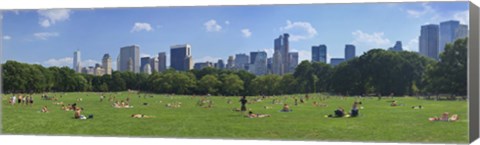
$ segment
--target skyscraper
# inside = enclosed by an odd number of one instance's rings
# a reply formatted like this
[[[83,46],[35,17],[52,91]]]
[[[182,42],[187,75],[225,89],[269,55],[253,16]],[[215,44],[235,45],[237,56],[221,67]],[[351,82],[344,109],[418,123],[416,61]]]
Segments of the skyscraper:
[[[290,52],[288,56],[289,56],[289,62],[290,60],[289,65],[290,63],[289,68],[290,66],[289,71],[290,72],[294,72],[299,62],[299,56],[298,52]]]
[[[176,45],[169,47],[171,48],[170,51],[171,56],[170,59],[170,67],[176,70],[181,71],[187,71],[192,69],[193,67],[193,62],[191,52],[191,45],[187,44],[183,44],[185,45]]]
[[[229,69],[234,69],[235,65],[234,64],[235,60],[233,56],[229,56],[227,62],[226,68]]]
[[[158,55],[158,59],[159,67],[158,65],[159,72],[165,71],[167,68],[166,61],[167,57],[166,59],[166,53],[164,52],[160,52]]]
[[[322,44],[323,45],[316,46],[312,46],[312,62],[320,62],[327,63],[327,46]]]
[[[421,26],[421,33],[419,37],[419,53],[425,56],[438,60],[438,56],[439,52],[438,53],[439,47],[438,48],[439,42],[439,26],[434,24],[428,24],[430,25],[425,25]]]
[[[151,72],[159,72],[159,61],[157,57],[154,57],[150,59],[150,63],[149,61],[151,67],[149,68],[151,68]]]
[[[345,45],[345,61],[347,61],[355,57],[355,46],[350,44],[346,44],[348,45]]]
[[[457,29],[456,32],[455,38],[454,40],[458,39],[462,39],[468,37],[468,26],[466,25],[461,24]]]
[[[332,66],[335,66],[345,61],[345,59],[343,58],[331,58],[330,63]]]
[[[120,69],[120,55],[121,54],[117,55],[116,64],[116,70],[119,71]]]
[[[213,63],[211,62],[206,61],[208,62],[199,62],[194,64],[194,69],[196,70],[200,70],[207,67],[213,67]]]
[[[147,64],[150,64],[150,57],[142,57],[140,63],[140,68],[141,72],[144,72],[145,69],[144,69]]]
[[[224,69],[225,68],[225,64],[223,60],[221,59],[219,59],[216,64],[217,64],[216,67],[216,68],[220,69]]]
[[[139,53],[140,49],[138,45],[132,45],[130,46],[126,46],[121,48],[120,53],[120,64],[116,64],[119,65],[120,65],[119,70],[120,71],[131,71],[135,73],[139,73],[140,71],[140,57]],[[129,61],[132,61],[130,65],[129,62]]]
[[[80,73],[82,72],[81,67],[81,58],[80,51],[78,50],[74,52],[73,65],[73,69],[76,71],[74,72]]]
[[[250,52],[250,64],[254,64],[256,56],[258,53],[259,52]]]
[[[401,41],[396,41],[395,45],[392,47],[388,49],[391,51],[403,51],[402,45]]]
[[[267,74],[267,53],[264,51],[259,51],[255,53],[256,55],[254,56],[256,56],[254,60],[255,62],[252,63],[250,68],[250,72],[254,73],[256,75],[263,75]]]
[[[110,56],[107,52],[106,55],[105,53],[102,59],[102,66],[105,72],[105,74],[111,75],[112,73],[112,61]]]
[[[456,30],[457,30],[460,24],[459,25],[459,21],[451,20],[449,21],[441,22],[439,28],[439,50],[438,52],[439,54],[443,52],[446,44],[454,42],[456,34]]]
[[[149,63],[145,64],[145,66],[143,68],[142,73],[144,73],[151,74],[152,72],[151,65]]]
[[[248,70],[247,67],[248,69],[249,61],[249,56],[245,54],[241,53],[242,54],[236,54],[235,57],[235,69],[240,70]]]
[[[274,43],[273,66],[273,73],[281,75],[287,72],[288,70],[290,61],[288,56],[289,50],[289,35],[288,33],[284,33],[284,34],[279,36],[278,38],[274,39]]]

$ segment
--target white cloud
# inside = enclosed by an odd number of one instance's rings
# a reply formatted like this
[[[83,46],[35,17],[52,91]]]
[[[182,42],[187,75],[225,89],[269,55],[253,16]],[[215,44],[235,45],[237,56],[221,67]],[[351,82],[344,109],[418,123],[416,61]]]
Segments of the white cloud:
[[[130,32],[135,32],[146,31],[148,32],[153,30],[153,29],[149,23],[136,22],[132,28]]]
[[[43,62],[43,64],[47,66],[47,67],[54,66],[62,67],[65,66],[72,66],[73,64],[73,58],[71,57],[66,57],[64,58],[56,59],[52,58],[48,60]]]
[[[436,13],[435,12],[435,10],[429,5],[427,4],[429,3],[424,3],[422,4],[422,8],[421,10],[417,10],[411,9],[406,10],[407,14],[408,14],[413,17],[418,18],[425,15],[430,14]]]
[[[245,38],[249,38],[252,34],[252,32],[248,29],[242,29],[241,32]]]
[[[293,41],[297,41],[305,39],[309,39],[312,38],[317,35],[317,32],[315,28],[308,22],[292,22],[289,20],[286,21],[287,25],[283,27],[280,28],[280,30],[284,32],[288,32],[290,35],[290,40]]]
[[[389,39],[388,38],[384,38],[384,33],[382,32],[374,32],[373,34],[369,34],[364,32],[360,30],[356,30],[358,31],[352,32],[354,39],[352,42],[352,44],[356,45],[358,48],[358,46],[365,47],[368,49],[375,48],[388,48],[392,46],[393,45]]]
[[[264,48],[263,51],[265,51],[267,53],[267,57],[273,57],[274,49],[272,48]]]
[[[409,41],[405,46],[404,44],[403,49],[407,51],[411,51],[418,52],[418,47],[419,45],[418,38],[416,38],[409,40]]]
[[[226,22],[225,20],[225,24],[228,25],[231,23],[227,20]]]
[[[38,39],[42,40],[46,40],[50,37],[55,37],[59,36],[59,33],[55,32],[40,32],[38,33],[34,33],[33,35]]]
[[[52,9],[48,10],[38,10],[37,12],[39,15],[39,24],[43,27],[48,27],[58,22],[64,21],[69,19],[71,12],[69,9]]]
[[[222,58],[219,57],[218,57],[207,56],[203,57],[199,59],[195,59],[194,62],[194,63],[203,62],[209,61],[210,62],[217,62],[219,58],[220,59]]]
[[[13,38],[10,36],[6,35],[2,37],[4,38],[2,39],[7,40],[11,40]]]
[[[210,32],[218,32],[223,28],[218,24],[217,24],[216,20],[212,19],[204,23],[204,25],[207,31]]]
[[[149,54],[142,53],[141,52],[140,57],[151,57],[151,55]]]
[[[461,24],[467,24],[468,26],[469,22],[469,11],[467,10],[463,11],[461,11],[453,14],[453,19],[460,21]]]

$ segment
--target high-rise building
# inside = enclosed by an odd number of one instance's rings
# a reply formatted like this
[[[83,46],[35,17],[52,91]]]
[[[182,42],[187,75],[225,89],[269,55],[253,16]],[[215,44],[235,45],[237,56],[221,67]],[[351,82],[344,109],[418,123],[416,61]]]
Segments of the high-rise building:
[[[166,53],[164,52],[160,52],[158,55],[158,59],[159,63],[158,61],[159,65],[158,68],[160,72],[165,71],[167,69],[167,65],[166,61],[167,57],[166,59]]]
[[[273,63],[273,73],[276,74],[282,75],[288,72],[289,65],[290,61],[288,56],[289,50],[289,35],[288,33],[284,33],[284,34],[279,36],[278,38],[274,39],[274,51],[273,58],[274,56]]]
[[[312,46],[312,62],[320,62],[327,63],[327,46],[322,44],[323,45],[316,46]]]
[[[211,62],[210,62],[206,61],[208,62],[203,62],[195,63],[194,66],[195,71],[196,70],[200,70],[207,67],[213,67],[213,63]]]
[[[235,65],[235,60],[233,56],[229,56],[227,62],[226,68],[229,69],[234,69]]]
[[[346,44],[348,45],[345,45],[345,57],[344,57],[346,61],[347,61],[355,57],[355,46],[350,44]]]
[[[456,34],[456,30],[457,30],[460,24],[459,21],[451,20],[449,21],[441,22],[439,28],[439,54],[443,52],[446,44],[454,42]]]
[[[192,69],[193,67],[193,62],[191,52],[191,45],[187,44],[183,44],[185,45],[176,45],[169,47],[171,48],[170,51],[171,56],[170,59],[170,67],[176,70],[181,71],[187,71]]]
[[[151,74],[152,72],[151,66],[150,63],[149,63],[145,64],[145,66],[143,68],[142,73]]]
[[[434,24],[428,24],[430,25],[425,25],[421,26],[421,33],[419,37],[419,53],[425,56],[438,60],[438,56],[439,52],[438,53],[439,47],[438,48],[439,42],[439,26]]]
[[[100,76],[104,75],[105,73],[106,75],[105,69],[102,67],[103,66],[97,63],[93,69],[93,75]]]
[[[299,56],[298,52],[290,52],[288,56],[289,56],[289,62],[290,60],[289,65],[290,63],[289,68],[290,66],[289,71],[291,73],[293,73],[299,62]]]
[[[345,61],[345,59],[343,58],[331,58],[330,63],[332,66],[335,66]]]
[[[120,63],[116,65],[120,65],[119,71],[131,71],[135,73],[139,73],[140,71],[140,55],[139,53],[140,49],[138,45],[133,45],[129,46],[126,46],[121,48],[120,53]],[[128,62],[131,61],[131,64]]]
[[[256,56],[258,53],[259,52],[250,52],[250,64],[254,64]]]
[[[235,69],[240,70],[248,70],[249,60],[249,56],[245,54],[241,53],[243,54],[236,54],[235,57]]]
[[[267,74],[273,74],[273,58],[271,57],[267,59]]]
[[[157,57],[152,57],[154,58],[151,58],[149,63],[150,63],[151,68],[151,72],[159,72],[159,61]]]
[[[250,72],[256,75],[264,75],[268,73],[267,54],[265,51],[259,51],[254,53],[255,55],[255,59],[252,59],[256,62],[253,62],[251,65],[250,63],[249,72]]]
[[[82,72],[81,67],[81,55],[79,50],[78,50],[74,52],[73,65],[73,69],[76,71],[74,72],[80,73]]]
[[[105,53],[102,59],[102,66],[104,70],[105,74],[111,75],[112,73],[112,61],[110,56],[107,52],[106,55]]]
[[[220,69],[224,69],[225,68],[225,64],[223,60],[221,59],[219,59],[216,64],[216,68]]]
[[[117,57],[116,66],[116,70],[119,71],[120,69],[120,53]]]
[[[144,70],[145,66],[150,64],[150,57],[142,57],[140,62],[140,66],[141,72],[144,72],[145,68]]]
[[[395,45],[394,46],[389,48],[390,51],[403,51],[402,45],[401,41],[396,41]]]
[[[467,25],[459,24],[461,25],[457,28],[455,38],[454,40],[461,39],[468,37],[468,27]]]

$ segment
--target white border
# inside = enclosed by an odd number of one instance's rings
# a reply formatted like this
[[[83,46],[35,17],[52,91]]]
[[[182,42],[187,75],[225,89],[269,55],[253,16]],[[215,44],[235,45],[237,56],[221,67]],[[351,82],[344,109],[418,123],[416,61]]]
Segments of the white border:
[[[0,0],[0,10],[17,9],[35,9],[58,8],[96,8],[129,7],[186,6],[203,6],[226,5],[250,5],[273,4],[293,4],[326,3],[346,3],[385,2],[418,2],[418,0],[239,0],[235,1],[229,0],[177,0],[173,1],[161,0],[40,0]],[[340,144],[357,145],[388,144],[393,145],[408,144],[415,145],[411,143],[373,143],[351,142],[324,142],[302,141],[266,141],[244,140],[230,140],[208,139],[176,139],[154,138],[139,138],[117,137],[89,137],[67,136],[44,136],[22,135],[0,135],[0,144],[47,144],[51,145],[60,144],[64,145],[89,144],[101,144],[130,145],[153,144],[206,144],[210,145],[215,144],[231,144],[235,145],[256,144],[294,145],[311,145],[316,144],[336,145]],[[472,0],[475,4],[479,4],[478,0]],[[480,144],[480,141],[476,140],[473,144]],[[435,1],[448,1],[450,0],[433,0]],[[465,0],[453,0],[456,1],[467,1]],[[428,145],[426,144],[418,144],[421,145]],[[434,1],[432,0],[425,0],[428,1]]]

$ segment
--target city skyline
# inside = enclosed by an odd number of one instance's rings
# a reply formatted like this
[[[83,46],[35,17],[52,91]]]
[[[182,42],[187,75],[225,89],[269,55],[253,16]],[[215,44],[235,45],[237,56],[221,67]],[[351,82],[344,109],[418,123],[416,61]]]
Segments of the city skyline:
[[[268,59],[272,57],[274,48],[272,40],[285,32],[290,34],[290,52],[298,52],[300,62],[304,60],[311,60],[311,47],[323,44],[328,45],[327,58],[327,63],[333,58],[344,58],[344,45],[353,44],[356,48],[356,57],[373,48],[380,48],[387,49],[394,46],[396,41],[402,41],[404,50],[418,52],[418,39],[421,25],[450,20],[458,20],[462,24],[468,23],[468,2],[430,2],[428,3],[389,3],[367,4],[328,4],[306,5],[267,6],[186,7],[158,8],[124,8],[114,9],[68,10],[63,9],[34,11],[30,10],[12,11],[3,12],[4,30],[3,35],[5,57],[3,61],[10,60],[16,60],[29,63],[37,63],[46,66],[72,66],[73,61],[72,52],[79,49],[82,54],[81,67],[93,66],[97,63],[101,64],[101,56],[105,53],[118,57],[120,47],[136,44],[141,48],[140,57],[156,57],[159,52],[166,52],[166,63],[169,67],[170,55],[169,51],[171,45],[188,43],[192,45],[193,62],[217,62],[219,58],[226,62],[229,56],[244,53],[259,51],[266,51]],[[112,68],[118,68],[116,61],[112,61]],[[46,51],[56,53],[38,55]],[[369,21],[359,20],[369,16]],[[178,15],[177,19],[166,15]],[[104,18],[115,23],[105,21],[99,18]],[[337,17],[345,18],[341,19],[328,20]],[[239,16],[234,14],[244,14],[248,16]],[[359,13],[353,13],[348,11],[354,11]],[[219,16],[218,12],[224,13]]]

